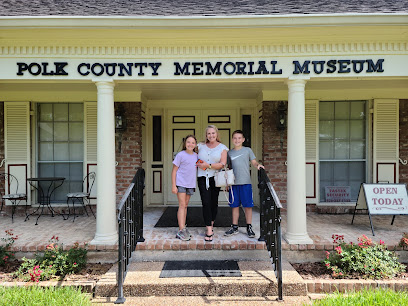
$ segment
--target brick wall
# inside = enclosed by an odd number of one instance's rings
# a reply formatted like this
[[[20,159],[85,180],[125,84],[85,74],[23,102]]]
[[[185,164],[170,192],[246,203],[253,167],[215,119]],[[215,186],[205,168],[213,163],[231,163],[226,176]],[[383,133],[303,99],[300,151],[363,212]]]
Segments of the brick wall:
[[[123,105],[127,122],[127,127],[125,131],[121,133],[120,132],[116,133],[116,160],[118,164],[116,168],[116,179],[117,181],[116,186],[117,200],[119,201],[136,173],[137,168],[142,167],[142,135],[141,104],[133,102],[115,103],[115,112],[116,112],[120,104]],[[119,146],[120,139],[122,143],[120,149]]]
[[[399,155],[402,160],[408,160],[408,99],[403,99],[405,100],[400,100],[399,113]],[[399,167],[399,182],[408,184],[408,165],[402,165],[400,162]]]
[[[283,147],[281,149],[281,131],[278,131],[276,127],[277,115],[277,109],[280,101],[264,101],[262,109],[262,159],[269,178],[282,204],[286,207],[286,183],[287,169],[284,162],[287,160],[287,130],[282,132]],[[287,105],[287,102],[283,102]]]

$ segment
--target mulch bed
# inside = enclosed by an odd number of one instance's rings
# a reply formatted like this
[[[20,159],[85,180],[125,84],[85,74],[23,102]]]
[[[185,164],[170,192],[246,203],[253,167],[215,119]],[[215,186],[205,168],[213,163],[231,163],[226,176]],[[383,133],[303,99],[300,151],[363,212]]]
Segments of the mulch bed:
[[[311,280],[318,279],[333,279],[329,270],[320,262],[313,262],[311,263],[292,263],[292,265],[297,272],[301,275],[303,279]],[[395,280],[408,280],[408,264],[404,264],[406,268],[405,272],[400,274],[393,278]],[[347,279],[362,279],[362,277],[358,275],[352,275]]]
[[[63,280],[76,281],[97,281],[114,265],[110,263],[87,263],[86,267],[77,273],[75,274],[67,275]],[[12,273],[16,271],[20,265],[21,261],[16,260],[11,262],[10,262],[4,267],[0,266],[0,283],[5,282],[12,282],[17,280],[13,278]]]

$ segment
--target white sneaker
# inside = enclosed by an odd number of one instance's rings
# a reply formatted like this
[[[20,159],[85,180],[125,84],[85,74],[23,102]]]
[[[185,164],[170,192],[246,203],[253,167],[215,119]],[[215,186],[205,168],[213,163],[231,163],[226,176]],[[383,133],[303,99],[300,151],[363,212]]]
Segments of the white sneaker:
[[[185,227],[183,230],[179,230],[177,234],[176,233],[176,238],[177,238],[183,241],[189,241],[191,239],[189,235],[187,235]]]

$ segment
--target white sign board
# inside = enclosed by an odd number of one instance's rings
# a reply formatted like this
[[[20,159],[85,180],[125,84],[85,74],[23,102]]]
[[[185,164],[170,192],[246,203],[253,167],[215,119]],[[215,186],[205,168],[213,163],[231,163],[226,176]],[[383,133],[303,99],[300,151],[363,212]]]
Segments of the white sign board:
[[[356,209],[368,209],[369,213],[373,215],[375,214],[382,215],[391,215],[408,214],[408,201],[406,185],[404,184],[362,184],[360,188],[359,194],[356,206]]]

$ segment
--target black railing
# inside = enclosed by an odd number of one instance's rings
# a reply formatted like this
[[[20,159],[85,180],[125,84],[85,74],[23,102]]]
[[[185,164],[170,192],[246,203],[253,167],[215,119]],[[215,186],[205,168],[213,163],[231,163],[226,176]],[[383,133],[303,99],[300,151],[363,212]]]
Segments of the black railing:
[[[118,287],[118,297],[114,304],[122,304],[126,300],[123,294],[123,287],[129,262],[138,242],[142,242],[146,240],[143,237],[143,194],[145,175],[145,170],[140,168],[137,172],[121,200],[118,209],[119,240],[118,275],[117,281]]]
[[[260,198],[260,236],[259,241],[265,241],[275,272],[278,283],[278,300],[283,300],[282,277],[282,262],[281,239],[281,218],[280,211],[282,206],[278,197],[267,175],[265,170],[261,168],[258,172],[258,183]]]

